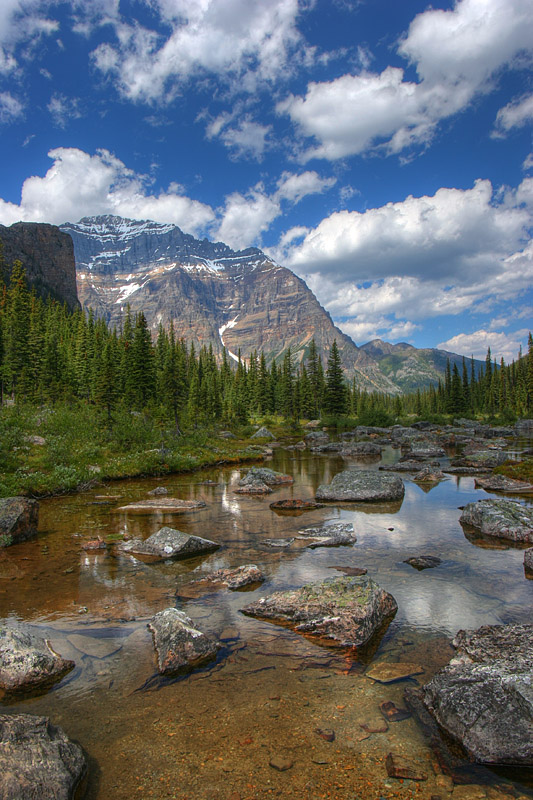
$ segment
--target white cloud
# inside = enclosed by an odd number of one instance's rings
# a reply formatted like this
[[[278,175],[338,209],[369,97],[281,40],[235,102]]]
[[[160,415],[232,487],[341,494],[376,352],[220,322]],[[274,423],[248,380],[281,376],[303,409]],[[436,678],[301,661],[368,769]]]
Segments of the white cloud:
[[[528,333],[528,329],[522,329],[510,334],[481,329],[469,334],[461,333],[437,345],[438,348],[482,359],[486,357],[488,348],[490,347],[492,358],[498,361],[503,357],[506,363],[517,359],[520,345],[525,349]]]
[[[214,235],[216,239],[224,242],[236,249],[246,248],[250,243],[259,239],[262,233],[269,229],[271,222],[282,212],[279,202],[265,194],[263,187],[259,184],[244,195],[237,192],[230,194],[226,199],[225,206],[221,211],[222,219]]]
[[[9,123],[21,117],[23,113],[23,104],[9,92],[0,92],[0,123]]]
[[[224,118],[229,122],[231,115],[221,115],[208,126],[207,135],[209,139],[219,136],[224,144],[230,151],[233,158],[241,158],[250,157],[261,162],[267,143],[267,136],[271,130],[271,126],[266,126],[255,122],[248,118],[242,119],[236,127],[227,127]]]
[[[284,172],[278,182],[278,187],[277,196],[288,200],[294,203],[297,203],[306,196],[313,194],[321,193],[332,187],[336,182],[336,177],[325,178],[321,178],[316,171],[307,171],[300,174],[293,174]]]
[[[7,225],[20,220],[58,224],[68,221],[75,221],[86,215],[110,214],[173,223],[193,234],[206,228],[214,218],[214,212],[209,206],[179,194],[174,185],[166,191],[153,196],[147,192],[149,180],[127,168],[121,161],[106,150],[100,150],[92,156],[76,148],[57,148],[48,153],[54,162],[44,177],[32,176],[24,181],[19,205],[0,200],[0,221]]]
[[[523,171],[527,171],[533,168],[533,152],[528,154],[522,165]]]
[[[11,72],[17,68],[17,60],[14,54],[17,47],[21,43],[34,45],[43,36],[48,36],[56,33],[59,27],[57,21],[47,17],[44,12],[48,6],[53,5],[49,0],[1,0],[0,5],[0,73],[6,73]]]
[[[81,118],[81,113],[79,107],[79,100],[76,98],[68,98],[61,94],[55,93],[51,98],[47,108],[56,126],[64,129],[70,119]]]
[[[529,122],[533,121],[533,93],[516,101],[511,102],[498,111],[495,126],[494,136],[502,136],[512,128],[522,127]]]
[[[314,138],[318,143],[300,154],[303,161],[315,157],[333,160],[379,147],[396,153],[415,144],[425,143],[430,140],[439,121],[467,107],[477,94],[490,90],[492,78],[503,68],[524,65],[521,60],[526,52],[530,59],[533,48],[533,19],[531,0],[458,0],[453,10],[428,10],[414,18],[397,52],[417,68],[418,82],[405,81],[403,69],[390,66],[380,73],[347,74],[328,82],[309,84],[304,97],[290,96],[278,105],[278,112],[288,114],[304,136]]]

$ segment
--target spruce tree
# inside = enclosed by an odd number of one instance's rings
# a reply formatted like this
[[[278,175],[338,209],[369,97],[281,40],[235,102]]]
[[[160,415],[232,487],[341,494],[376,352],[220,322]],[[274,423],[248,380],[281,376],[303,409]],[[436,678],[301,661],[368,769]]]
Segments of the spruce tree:
[[[328,360],[326,375],[326,383],[324,395],[324,411],[328,414],[335,416],[346,414],[347,410],[347,388],[345,383],[341,360],[336,341],[334,339]]]

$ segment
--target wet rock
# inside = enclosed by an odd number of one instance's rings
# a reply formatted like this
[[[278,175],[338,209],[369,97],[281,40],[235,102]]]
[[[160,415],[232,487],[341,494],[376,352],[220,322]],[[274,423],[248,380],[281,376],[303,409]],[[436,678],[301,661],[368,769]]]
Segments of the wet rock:
[[[364,568],[345,566],[334,566],[329,568],[342,572],[347,575],[352,576],[361,576],[367,574],[368,569]]]
[[[292,768],[294,763],[290,757],[282,755],[273,755],[269,761],[269,765],[274,769],[281,772],[286,771]]]
[[[523,419],[519,420],[515,423],[514,430],[515,434],[520,437],[529,437],[533,436],[533,419]]]
[[[252,481],[241,487],[234,490],[236,493],[253,495],[254,494],[259,494],[257,495],[272,493],[272,489],[262,480],[257,479]]]
[[[266,439],[275,439],[274,434],[268,430],[265,426],[261,426],[251,437],[251,439],[265,438]]]
[[[392,701],[385,701],[380,704],[380,711],[385,719],[390,722],[397,722],[402,721],[411,717],[411,713],[406,709],[397,707]]]
[[[347,446],[340,442],[325,442],[327,443],[318,444],[310,447],[310,451],[317,453],[334,453],[339,452]]]
[[[407,563],[416,569],[420,571],[426,569],[433,568],[441,564],[441,560],[437,557],[433,556],[418,556],[407,559],[402,563]]]
[[[0,627],[0,687],[10,692],[28,690],[47,687],[60,679],[75,666],[74,662],[64,659],[53,651],[46,640],[34,633],[28,625],[22,624]]]
[[[381,717],[375,717],[367,720],[359,721],[359,726],[366,732],[371,734],[376,733],[384,733],[389,729],[389,725],[385,719]]]
[[[467,454],[460,458],[452,460],[452,466],[464,466],[478,468],[482,468],[486,470],[500,466],[505,463],[508,458],[508,454],[500,450],[492,450],[486,449]]]
[[[241,609],[243,613],[252,616],[288,624],[298,632],[312,634],[342,647],[359,646],[365,644],[384,623],[396,613],[397,605],[393,597],[366,576],[361,577],[339,577],[327,579],[322,582],[309,584],[297,589],[275,593],[259,600]]]
[[[286,449],[289,450],[305,450],[307,446],[305,442],[306,441],[300,441],[292,445],[287,446]]]
[[[519,542],[533,542],[533,509],[527,508],[517,502],[509,500],[495,500],[487,499],[467,504],[463,510],[459,521],[479,529],[482,534]]]
[[[315,541],[307,545],[307,549],[315,549],[325,547],[333,547],[353,545],[357,540],[355,533],[345,532],[338,532],[328,537],[322,537]]]
[[[413,481],[420,483],[437,483],[443,480],[447,479],[444,473],[439,469],[431,466],[427,466],[418,471],[417,474],[413,477]]]
[[[446,456],[445,450],[436,443],[434,443],[425,441],[419,442],[414,441],[411,445],[409,455],[412,458],[419,460],[424,460],[437,458],[441,458]]]
[[[361,442],[349,445],[343,444],[340,451],[342,456],[377,456],[381,455],[382,448],[379,444],[372,442]]]
[[[300,529],[298,532],[298,538],[330,538],[337,535],[346,533],[349,534],[354,532],[353,523],[333,523],[335,524]]]
[[[328,742],[333,742],[335,739],[335,731],[332,729],[328,729],[316,728],[315,733],[321,738]]]
[[[86,542],[81,545],[81,549],[86,551],[97,550],[107,550],[107,544],[102,538],[98,537],[97,539],[90,540]]]
[[[412,676],[423,673],[424,669],[420,665],[404,662],[379,662],[374,664],[366,671],[365,676],[381,683],[387,684],[403,680]]]
[[[386,758],[386,768],[388,776],[393,778],[414,780],[417,781],[424,781],[428,778],[427,774],[422,771],[421,767],[411,760],[397,754],[389,753]]]
[[[389,472],[411,472],[418,473],[421,469],[421,462],[413,459],[408,459],[402,461],[402,460],[390,465],[380,465],[379,470]],[[426,465],[432,467],[435,469],[440,469],[439,461],[433,461]]]
[[[475,631],[460,630],[453,641],[457,653],[451,660],[422,690],[425,706],[448,735],[460,742],[472,759],[484,763],[533,765],[533,625],[513,624],[498,626],[484,626]]]
[[[69,739],[61,728],[52,725],[48,717],[20,714],[18,715],[0,715],[0,797],[5,800],[69,800],[75,796],[76,791],[87,771],[87,765],[84,754],[80,747]]]
[[[221,645],[194,627],[194,623],[187,615],[175,608],[170,607],[156,614],[147,625],[152,634],[154,645],[157,655],[159,674],[168,675],[191,670],[201,664],[214,659]]]
[[[261,544],[267,547],[276,549],[277,548],[283,549],[291,546],[294,541],[294,537],[287,538],[273,538],[265,539],[261,540]]]
[[[318,501],[379,502],[398,500],[403,498],[405,490],[402,479],[396,475],[386,475],[380,474],[376,471],[364,471],[352,469],[347,469],[335,475],[330,485],[319,485],[315,495]]]
[[[524,566],[527,571],[533,573],[533,548],[530,548],[524,551]]]
[[[206,581],[225,584],[230,590],[238,589],[251,584],[263,582],[265,578],[264,574],[255,564],[249,564],[230,569],[220,569],[208,574],[198,581]]]
[[[533,484],[523,481],[517,480],[501,475],[491,475],[493,476],[475,478],[475,487],[484,489],[487,491],[497,492],[516,493],[524,492],[528,493],[533,491]]]
[[[244,486],[257,481],[261,481],[269,486],[278,485],[291,485],[294,481],[293,477],[264,467],[252,467],[247,473],[239,482],[239,486]]]
[[[305,435],[304,439],[307,446],[312,447],[323,444],[329,442],[330,438],[326,431],[314,431]]]
[[[193,536],[169,527],[164,527],[145,540],[133,539],[118,545],[121,551],[164,559],[171,558],[186,558],[213,551],[221,547],[218,543],[199,537]]]
[[[0,499],[0,548],[29,539],[37,533],[39,510],[39,505],[37,501],[23,497],[17,496]]]
[[[157,486],[159,487],[156,487],[152,490],[148,492],[148,495],[153,496],[164,496],[168,495],[168,490],[167,488],[162,486]]]
[[[286,500],[277,501],[270,504],[270,508],[276,511],[305,511],[318,509],[323,507],[323,504],[311,500],[293,499],[288,499]]]
[[[158,512],[167,513],[192,511],[197,509],[206,507],[206,503],[201,500],[183,500],[179,498],[163,497],[157,499],[143,500],[117,508],[116,511],[121,512],[130,512],[147,513]]]

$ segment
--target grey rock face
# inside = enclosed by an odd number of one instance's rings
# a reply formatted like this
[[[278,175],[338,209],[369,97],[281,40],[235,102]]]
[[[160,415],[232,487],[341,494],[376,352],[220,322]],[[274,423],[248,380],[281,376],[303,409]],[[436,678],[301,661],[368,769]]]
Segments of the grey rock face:
[[[0,800],[72,800],[79,785],[88,770],[84,754],[80,747],[71,741],[61,729],[52,725],[48,717],[22,714],[18,715],[4,715],[0,716]]]
[[[298,632],[312,634],[339,646],[350,647],[366,644],[383,623],[397,611],[397,605],[393,597],[382,589],[367,576],[355,577],[343,576],[304,586],[298,589],[275,593],[259,600],[241,609],[244,614],[270,620],[288,623]]]
[[[21,623],[16,626],[1,625],[0,630],[0,687],[8,691],[21,691],[39,688],[45,688],[58,680],[75,666],[74,661],[66,660],[52,651],[47,642],[32,631],[30,627]]]
[[[497,500],[487,499],[468,504],[463,511],[459,521],[478,528],[484,535],[507,539],[519,542],[533,542],[533,509],[529,509],[516,502],[509,500]]]
[[[292,476],[275,471],[267,468],[259,467],[252,467],[244,477],[239,482],[239,486],[245,486],[253,483],[257,481],[261,481],[269,486],[278,485],[288,485],[294,482]]]
[[[384,475],[374,471],[364,471],[349,469],[337,474],[329,485],[320,485],[316,492],[316,500],[323,501],[385,502],[402,499],[405,491],[402,479],[395,475]]]
[[[159,674],[168,675],[190,670],[199,665],[214,659],[221,645],[195,628],[192,620],[181,611],[175,608],[167,608],[154,616],[148,624],[157,654]]]
[[[19,542],[30,538],[37,533],[39,510],[39,505],[37,501],[23,497],[12,497],[0,499],[0,543],[0,547]]]
[[[423,688],[424,703],[439,724],[447,733],[460,742],[474,760],[494,764],[533,765],[533,625],[514,624],[502,626],[485,626],[475,631],[459,631],[453,642],[458,654]]]
[[[213,551],[221,546],[215,542],[187,534],[179,530],[168,527],[163,527],[156,533],[152,535],[145,540],[133,539],[120,545],[122,551],[163,558],[186,558]]]

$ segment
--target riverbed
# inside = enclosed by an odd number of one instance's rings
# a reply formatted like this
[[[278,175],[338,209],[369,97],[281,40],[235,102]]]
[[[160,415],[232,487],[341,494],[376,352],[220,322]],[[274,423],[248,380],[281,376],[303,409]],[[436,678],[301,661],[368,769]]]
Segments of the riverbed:
[[[0,551],[0,618],[31,623],[63,657],[74,660],[77,667],[48,693],[0,706],[3,712],[45,714],[84,748],[91,766],[85,796],[91,800],[126,800],[152,798],[183,800],[242,800],[271,797],[360,799],[469,796],[444,771],[415,717],[389,723],[387,730],[372,733],[360,726],[380,719],[379,704],[388,700],[403,708],[403,690],[425,683],[453,655],[451,640],[458,629],[513,622],[530,622],[533,606],[533,581],[524,577],[523,548],[466,533],[459,523],[460,505],[492,495],[474,488],[474,478],[453,476],[432,488],[418,486],[406,476],[404,501],[385,505],[333,505],[296,515],[270,510],[273,500],[314,497],[315,488],[349,465],[371,470],[397,459],[400,452],[386,447],[380,459],[358,459],[278,449],[265,465],[293,476],[295,482],[263,497],[236,495],[237,481],[248,468],[216,468],[184,476],[116,482],[79,494],[41,501],[38,538]],[[251,601],[272,592],[343,574],[338,568],[361,567],[397,600],[399,609],[388,629],[363,652],[325,647],[289,629],[244,616],[239,610]],[[168,605],[183,609],[200,630],[219,639],[223,645],[216,662],[172,681],[158,677],[148,620]],[[217,552],[187,560],[149,563],[111,546],[105,551],[83,551],[81,544],[95,538],[147,537],[165,524],[220,543]],[[493,771],[464,768],[456,781],[483,787],[475,797],[533,794],[528,770]],[[309,549],[305,539],[297,539],[287,548],[267,546],[263,540],[297,537],[298,530],[331,522],[352,522],[358,542],[349,547]],[[266,582],[250,591],[215,590],[191,583],[212,570],[254,563],[266,573]],[[179,514],[129,514],[116,508],[142,498],[157,485],[166,486],[171,497],[205,500],[206,508]],[[418,664],[424,672],[404,681],[383,685],[364,675],[369,665],[385,661]],[[415,760],[428,779],[420,782],[388,778],[384,762],[389,751]],[[419,554],[440,557],[440,566],[418,572],[404,561]]]

